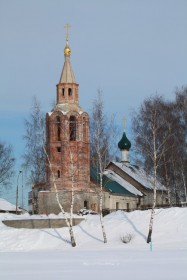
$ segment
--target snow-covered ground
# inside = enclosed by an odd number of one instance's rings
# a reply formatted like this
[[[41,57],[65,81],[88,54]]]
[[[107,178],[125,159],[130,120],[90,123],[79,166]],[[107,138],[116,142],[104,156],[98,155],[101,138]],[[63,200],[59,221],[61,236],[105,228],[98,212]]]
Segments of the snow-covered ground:
[[[172,208],[170,209],[160,209],[156,210],[153,232],[152,252],[146,241],[150,216],[150,211],[136,211],[129,213],[118,211],[109,215],[104,218],[108,241],[107,245],[103,243],[101,229],[98,215],[92,215],[85,216],[86,220],[74,227],[74,232],[77,244],[76,248],[72,248],[69,242],[68,228],[52,229],[18,229],[7,227],[0,221],[0,280],[7,280],[11,279],[18,280],[47,280],[51,279],[58,280],[87,279],[91,280],[100,279],[108,280],[112,279],[139,280],[187,280],[187,208]],[[127,244],[122,243],[121,238],[130,233],[133,237],[132,241]],[[14,218],[13,214],[0,214],[0,220]],[[21,216],[25,219],[26,215]]]

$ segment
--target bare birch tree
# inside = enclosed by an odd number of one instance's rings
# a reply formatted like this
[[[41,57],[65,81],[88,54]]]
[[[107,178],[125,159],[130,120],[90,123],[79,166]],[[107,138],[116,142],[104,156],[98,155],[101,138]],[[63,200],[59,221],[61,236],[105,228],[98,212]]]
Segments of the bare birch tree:
[[[70,119],[68,122],[66,119],[64,129],[62,128],[63,132],[64,130],[64,135],[66,142],[66,143],[68,147],[70,160],[70,169],[71,187],[71,196],[70,213],[70,225],[71,229],[72,229],[73,225],[73,218],[74,200],[74,193],[75,175],[77,171],[78,171],[75,165],[74,161],[75,161],[72,150],[70,143],[70,135],[73,135],[71,134],[75,132],[71,131],[73,130],[70,124]],[[72,238],[73,238],[75,244],[75,240],[74,238],[72,234],[71,239]],[[71,231],[73,235],[73,231],[74,230],[72,230]],[[69,128],[69,133],[67,132],[68,130]],[[75,245],[76,247],[76,244]]]
[[[70,171],[71,180],[72,184],[71,193],[70,215],[67,216],[67,214],[64,210],[62,203],[60,201],[59,195],[59,191],[57,187],[56,181],[56,177],[54,171],[53,172],[53,167],[48,154],[46,148],[44,140],[44,136],[45,134],[43,130],[43,138],[42,136],[43,141],[43,145],[42,145],[44,152],[46,156],[48,166],[50,170],[52,176],[52,180],[55,191],[56,199],[58,205],[61,211],[65,218],[66,224],[69,230],[70,238],[72,247],[75,247],[76,245],[73,229],[73,214],[74,196],[74,165],[72,152],[70,146],[68,146],[69,150],[71,166]],[[68,138],[66,129],[67,123],[64,130],[64,131],[66,139],[67,140]],[[69,143],[69,141],[68,141],[65,142]]]
[[[30,172],[29,177],[30,182],[37,184],[44,183],[46,179],[45,176],[46,162],[48,166],[52,175],[52,181],[54,186],[56,199],[58,205],[61,211],[64,215],[67,226],[69,230],[70,238],[72,247],[76,246],[72,225],[72,214],[70,214],[70,220],[65,212],[59,197],[59,192],[56,183],[56,179],[50,159],[48,154],[46,150],[45,139],[45,121],[43,113],[42,113],[40,104],[36,98],[34,98],[32,109],[32,111],[30,115],[30,119],[25,121],[26,131],[24,137],[26,144],[26,149],[25,153],[23,157],[24,158],[24,162],[23,166]],[[73,190],[73,185],[72,188],[72,198],[74,193]],[[71,212],[73,212],[73,207],[71,204]],[[71,180],[74,181],[74,176]],[[70,157],[71,159],[71,154]]]
[[[186,86],[181,88],[181,89],[176,91],[175,112],[178,116],[179,120],[177,127],[178,128],[176,142],[180,140],[180,145],[176,145],[179,151],[179,157],[177,157],[178,161],[177,163],[178,169],[178,176],[180,184],[180,188],[185,201],[187,202],[187,180],[186,171],[185,173],[187,166],[187,148],[186,150],[187,142],[187,86]]]
[[[146,155],[145,158],[146,164],[152,172],[153,178],[153,201],[150,220],[147,241],[147,243],[151,242],[152,233],[153,229],[153,223],[156,203],[157,195],[158,168],[164,155],[169,147],[167,146],[167,142],[172,135],[170,127],[168,130],[163,130],[165,123],[165,118],[163,112],[163,101],[161,97],[156,96],[156,97],[145,100],[140,108],[139,112],[134,115],[133,120],[133,128],[135,133],[135,137],[136,147],[140,154]]]
[[[39,102],[36,97],[34,97],[32,106],[31,111],[29,117],[25,121],[25,133],[23,137],[25,141],[25,151],[23,155],[23,162],[22,166],[26,171],[28,175],[28,182],[31,184],[37,184],[44,183],[46,179],[46,157],[42,147],[43,143],[43,137],[45,138],[46,137],[41,134],[44,133],[45,135],[45,119],[44,115],[41,110],[41,106]]]
[[[91,113],[90,137],[91,141],[91,167],[96,173],[96,175],[99,175],[100,194],[99,210],[100,212],[100,219],[104,243],[107,243],[106,231],[105,230],[103,216],[103,176],[106,166],[111,158],[110,154],[112,149],[112,143],[116,135],[116,131],[117,131],[116,127],[114,123],[114,116],[109,121],[104,111],[104,104],[102,98],[101,92],[99,89],[98,93],[97,98],[94,100]]]
[[[43,145],[43,148],[47,157],[48,165],[52,175],[52,179],[56,195],[56,199],[62,213],[64,214],[67,226],[68,226],[71,242],[72,247],[76,247],[76,243],[73,230],[73,218],[74,198],[74,188],[75,178],[75,174],[77,171],[74,163],[74,159],[73,154],[69,140],[71,133],[70,129],[69,131],[70,125],[70,120],[65,120],[65,121],[62,125],[59,121],[58,125],[60,125],[60,129],[59,133],[63,131],[63,141],[64,139],[69,152],[70,164],[70,170],[69,170],[71,182],[71,194],[70,211],[70,215],[68,219],[67,215],[66,211],[65,213],[62,203],[60,201],[59,197],[59,193],[56,182],[56,179],[51,162],[46,150],[45,145]],[[59,138],[61,138],[60,136],[59,134]]]
[[[65,218],[66,224],[69,230],[70,238],[72,247],[75,247],[76,245],[75,239],[74,236],[72,222],[72,213],[71,211],[70,217],[70,222],[68,219],[67,214],[66,214],[62,205],[59,198],[59,192],[57,188],[55,175],[53,171],[52,165],[50,161],[49,157],[46,151],[45,145],[43,143],[43,148],[46,155],[47,161],[48,161],[48,165],[50,169],[52,175],[54,188],[55,190],[56,200],[60,209],[62,214],[63,214]],[[71,209],[74,209],[73,208],[73,200],[71,203]],[[72,195],[73,197],[73,194]]]
[[[6,186],[10,185],[10,180],[14,173],[13,169],[15,161],[15,159],[13,156],[13,150],[11,145],[8,145],[0,141],[0,186]]]

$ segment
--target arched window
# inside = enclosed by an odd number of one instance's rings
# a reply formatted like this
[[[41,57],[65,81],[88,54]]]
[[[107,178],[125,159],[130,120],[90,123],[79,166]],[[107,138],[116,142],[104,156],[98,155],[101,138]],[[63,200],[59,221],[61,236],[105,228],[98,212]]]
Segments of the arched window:
[[[60,116],[56,116],[56,122],[59,123],[60,121]]]
[[[72,96],[72,89],[70,88],[68,88],[68,96]]]
[[[58,170],[57,173],[57,177],[60,178],[60,170]]]
[[[75,116],[70,116],[69,130],[70,132],[70,141],[75,141],[76,139],[76,120]]]
[[[65,90],[66,89],[62,88],[62,93],[63,97],[65,94]]]
[[[61,139],[61,129],[60,120],[60,116],[56,116],[56,120],[57,134],[57,140],[60,141]]]

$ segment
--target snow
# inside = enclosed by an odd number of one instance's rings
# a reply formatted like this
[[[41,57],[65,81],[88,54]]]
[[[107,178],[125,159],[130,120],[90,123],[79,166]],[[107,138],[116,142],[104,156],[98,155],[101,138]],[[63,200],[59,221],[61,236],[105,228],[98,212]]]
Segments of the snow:
[[[0,279],[4,280],[26,280],[47,280],[51,279],[60,280],[87,279],[92,280],[99,279],[108,280],[112,279],[139,280],[186,280],[187,270],[187,208],[171,208],[169,209],[157,209],[155,213],[155,219],[154,221],[152,251],[150,251],[150,245],[146,243],[146,239],[150,216],[150,210],[142,211],[136,211],[128,213],[122,211],[118,211],[104,217],[105,226],[108,240],[107,244],[103,243],[101,228],[98,215],[87,215],[85,221],[74,227],[74,232],[77,246],[73,249],[69,242],[69,234],[67,228],[49,229],[18,229],[6,227],[1,221],[5,219],[12,219],[15,215],[6,213],[0,215]],[[121,243],[121,237],[128,233],[132,234],[133,238],[131,242],[127,244]]]
[[[115,181],[118,183],[127,190],[131,193],[135,195],[143,196],[143,194],[137,189],[132,185],[126,181],[116,173],[112,170],[105,170],[104,173],[104,175],[108,177],[110,180]]]
[[[29,213],[25,213],[21,215],[9,214],[4,215],[2,219],[2,215],[0,219],[3,220],[19,220],[36,219],[61,219],[70,218],[70,214],[68,213],[64,213],[66,214],[59,213],[58,215],[54,214],[50,214],[48,215],[44,214],[36,215],[38,214],[32,215],[29,214]],[[78,219],[79,218],[83,219],[82,218],[82,216],[80,217],[80,215],[76,214],[74,214],[74,218]],[[92,211],[90,210],[89,210],[90,212]]]
[[[143,186],[148,189],[153,189],[153,177],[149,175],[142,169],[137,167],[137,166],[129,164],[127,165],[123,163],[119,162],[113,162],[113,164],[114,164],[124,171],[126,173],[133,178]],[[161,184],[157,181],[157,190],[162,190],[166,191],[167,189]]]
[[[0,210],[7,211],[16,211],[16,206],[12,204],[6,200],[2,198],[0,198]],[[20,209],[19,210],[20,212]]]

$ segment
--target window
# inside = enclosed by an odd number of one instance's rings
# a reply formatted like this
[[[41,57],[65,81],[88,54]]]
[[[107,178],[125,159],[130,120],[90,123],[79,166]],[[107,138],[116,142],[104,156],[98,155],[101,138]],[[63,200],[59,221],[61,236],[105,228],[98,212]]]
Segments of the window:
[[[119,210],[119,202],[116,202],[116,210]]]
[[[72,96],[72,89],[70,88],[68,88],[68,96]]]
[[[66,89],[62,88],[62,93],[63,97],[65,94],[65,90]]]
[[[56,151],[60,153],[61,151],[61,147],[57,147],[56,149],[58,150]]]
[[[74,116],[70,116],[69,130],[70,132],[70,141],[75,141],[76,139],[76,118]]]
[[[60,141],[61,139],[61,127],[60,120],[60,116],[56,116],[56,120],[57,134],[57,140]]]
[[[60,178],[60,171],[58,169],[57,173],[57,177]]]
[[[85,200],[84,203],[84,208],[88,209],[88,201]]]
[[[60,116],[56,116],[56,122],[59,123],[60,121]]]

